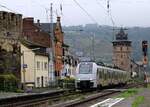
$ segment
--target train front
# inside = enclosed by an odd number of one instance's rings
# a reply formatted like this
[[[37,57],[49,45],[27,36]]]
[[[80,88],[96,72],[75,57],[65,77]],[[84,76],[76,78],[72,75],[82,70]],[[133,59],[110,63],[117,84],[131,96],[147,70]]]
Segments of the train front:
[[[96,74],[95,70],[96,72],[96,67],[97,65],[95,63],[91,62],[82,62],[78,64],[76,71],[76,76],[75,85],[76,89],[84,90],[87,89],[96,88]]]

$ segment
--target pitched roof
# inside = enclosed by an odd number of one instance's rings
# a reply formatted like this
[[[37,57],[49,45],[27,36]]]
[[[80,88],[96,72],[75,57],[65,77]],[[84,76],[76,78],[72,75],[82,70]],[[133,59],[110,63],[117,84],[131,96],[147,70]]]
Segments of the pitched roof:
[[[46,32],[49,33],[50,33],[51,28],[52,24],[52,23],[40,23],[40,26],[37,24],[39,23],[34,24],[39,27],[41,27],[40,28],[41,30]],[[56,26],[56,23],[53,23],[53,30],[55,30]]]
[[[22,44],[30,48],[31,48],[35,47],[33,48],[37,47],[41,47],[46,48],[46,47],[42,45],[29,40],[22,38],[21,37],[20,41]]]
[[[31,41],[24,39],[20,39],[20,41],[22,44],[30,49],[36,48],[40,48],[37,50],[33,50],[33,52],[37,55],[48,56],[48,52],[47,54],[46,49],[47,47],[40,45],[42,44],[35,43]],[[43,51],[44,48],[45,51]],[[42,49],[42,50],[41,51],[41,49]]]
[[[26,18],[24,18],[23,21],[23,37],[29,40],[30,41],[35,42],[33,43],[37,43],[43,46],[47,47],[51,47],[51,39],[49,33],[48,33],[45,31],[41,31],[41,28],[37,26],[34,22],[34,18],[30,17]]]

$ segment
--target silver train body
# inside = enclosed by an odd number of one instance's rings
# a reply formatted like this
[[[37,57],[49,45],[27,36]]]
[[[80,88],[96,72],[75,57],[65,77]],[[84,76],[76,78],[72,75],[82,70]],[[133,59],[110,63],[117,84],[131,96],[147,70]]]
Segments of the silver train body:
[[[76,71],[75,81],[75,85],[76,89],[86,89],[97,88],[101,88],[101,87],[110,85],[125,84],[130,78],[130,73],[126,71],[121,70],[107,67],[103,66],[100,66],[93,62],[82,62],[78,64]]]

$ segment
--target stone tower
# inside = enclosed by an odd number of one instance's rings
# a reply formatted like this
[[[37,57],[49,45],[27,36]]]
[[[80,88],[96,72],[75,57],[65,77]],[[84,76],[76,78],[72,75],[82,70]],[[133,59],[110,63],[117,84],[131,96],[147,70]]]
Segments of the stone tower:
[[[130,67],[131,63],[130,59],[131,53],[131,41],[128,40],[128,34],[125,33],[123,28],[121,28],[119,32],[115,35],[115,40],[111,43],[113,43],[113,62],[114,66],[115,66],[127,71],[130,71]]]

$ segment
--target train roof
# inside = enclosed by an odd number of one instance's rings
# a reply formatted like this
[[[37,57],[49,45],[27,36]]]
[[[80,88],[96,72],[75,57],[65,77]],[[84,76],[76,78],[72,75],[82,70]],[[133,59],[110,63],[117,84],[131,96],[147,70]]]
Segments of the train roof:
[[[83,63],[92,63],[96,64],[98,68],[109,69],[110,70],[114,70],[120,72],[127,72],[127,71],[120,69],[116,67],[114,67],[110,66],[112,67],[108,66],[102,64],[104,63],[100,64],[95,63],[97,62],[91,61],[83,61],[78,64]]]
[[[128,71],[118,69],[112,68],[105,66],[98,66],[98,68],[106,69],[111,70],[112,70],[115,71],[113,70],[120,72],[126,72]]]

